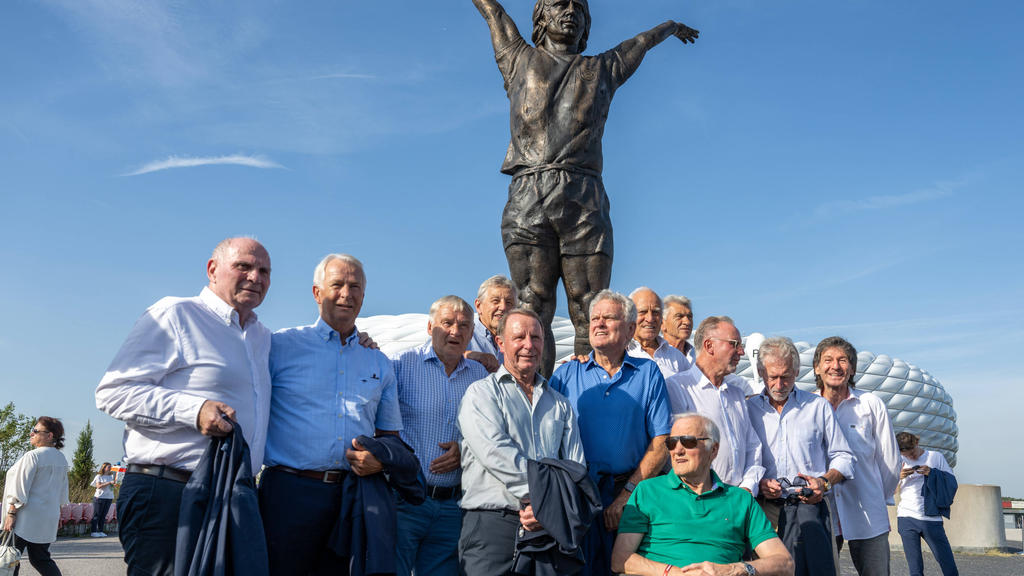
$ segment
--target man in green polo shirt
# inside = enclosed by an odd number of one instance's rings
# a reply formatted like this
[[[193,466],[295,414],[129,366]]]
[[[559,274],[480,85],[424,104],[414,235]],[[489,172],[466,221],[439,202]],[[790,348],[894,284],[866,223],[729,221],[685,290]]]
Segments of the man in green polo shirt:
[[[723,483],[711,469],[711,463],[718,453],[720,436],[717,426],[707,418],[697,413],[687,413],[676,418],[666,445],[669,449],[673,473],[643,481],[636,487],[623,511],[612,557],[612,568],[615,572],[641,576],[692,575],[731,575],[792,576],[794,569],[792,558],[751,495],[742,489]],[[740,561],[749,543],[758,557],[749,563]]]

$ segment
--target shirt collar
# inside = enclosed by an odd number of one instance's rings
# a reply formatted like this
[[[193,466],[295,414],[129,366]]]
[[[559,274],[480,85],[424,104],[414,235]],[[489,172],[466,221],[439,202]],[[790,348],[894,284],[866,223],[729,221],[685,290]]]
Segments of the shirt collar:
[[[622,365],[619,371],[620,373],[627,365],[636,371],[637,367],[637,359],[626,353],[623,358]],[[595,352],[592,350],[588,357],[588,361],[584,363],[584,369],[588,370],[594,367],[603,369],[600,365],[596,363],[595,356]],[[631,340],[631,342],[636,342],[635,340]],[[627,350],[628,352],[628,345]]]
[[[673,489],[683,489],[696,496],[700,496],[712,493],[718,490],[725,490],[720,479],[714,470],[710,470],[712,484],[710,489],[701,494],[697,494],[687,485],[682,481],[674,471],[665,474],[667,481]]]
[[[447,372],[443,363],[437,355],[431,340],[429,340],[421,346],[420,350],[424,363],[428,363],[432,362],[437,364],[441,369]],[[453,376],[465,367],[466,363],[465,358],[460,358],[460,359],[456,367],[452,372],[451,376]]]
[[[319,315],[313,327],[319,336],[325,341],[329,341],[333,338],[341,339],[340,334],[325,322]],[[358,338],[358,329],[356,328],[348,338],[346,338],[342,345],[347,345],[352,343],[353,339]]]
[[[200,300],[219,318],[227,325],[236,324],[240,325],[238,312],[230,305],[217,296],[208,286],[204,287],[199,296]],[[256,312],[250,312],[250,322],[257,320]]]
[[[518,386],[518,384],[515,378],[507,369],[504,365],[501,365],[493,375],[499,383],[512,384]],[[534,388],[546,387],[547,381],[540,372],[535,373]]]

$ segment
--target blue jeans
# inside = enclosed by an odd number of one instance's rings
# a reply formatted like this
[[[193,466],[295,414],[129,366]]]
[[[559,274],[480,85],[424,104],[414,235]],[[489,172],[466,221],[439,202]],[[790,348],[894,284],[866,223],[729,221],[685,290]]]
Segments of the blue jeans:
[[[458,499],[436,500],[428,497],[419,507],[399,499],[397,509],[397,564],[399,576],[408,576],[415,571],[416,576],[459,576],[458,544],[462,525],[462,511],[457,503]]]
[[[910,576],[924,576],[922,551],[920,542],[922,538],[927,542],[935,559],[939,563],[943,576],[958,576],[958,570],[956,566],[953,553],[941,521],[924,521],[909,517],[898,517],[898,531],[901,537],[909,569]]]
[[[93,517],[91,523],[91,533],[102,532],[105,527],[106,517],[113,500],[104,498],[102,499],[94,498],[93,503]]]

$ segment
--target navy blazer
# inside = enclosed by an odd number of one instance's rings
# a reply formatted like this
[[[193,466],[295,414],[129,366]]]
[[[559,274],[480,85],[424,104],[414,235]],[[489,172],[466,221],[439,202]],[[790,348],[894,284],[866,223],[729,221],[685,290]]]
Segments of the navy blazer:
[[[591,524],[602,508],[600,495],[594,482],[588,474],[586,466],[571,460],[545,458],[539,461],[528,460],[527,468],[530,502],[536,519],[542,526],[541,530],[527,531],[520,526],[517,532],[513,562],[512,574],[527,576],[574,574],[580,571],[586,563],[580,547]]]
[[[958,485],[954,475],[944,471],[933,468],[925,478],[923,494],[925,515],[936,516],[940,515],[950,519],[951,504],[952,505]]]
[[[376,438],[358,436],[358,442],[375,456],[384,468],[383,472],[363,477],[350,472],[344,480],[340,514],[329,540],[329,546],[339,556],[351,558],[350,576],[363,576],[379,574],[395,574],[397,569],[395,560],[397,511],[393,489],[406,501],[417,506],[425,501],[425,487],[421,480],[420,464],[412,449],[396,435],[384,435]]]
[[[213,438],[183,491],[179,515],[174,567],[174,576],[269,576],[267,551],[248,446],[238,423],[233,421],[233,430],[228,436]]]

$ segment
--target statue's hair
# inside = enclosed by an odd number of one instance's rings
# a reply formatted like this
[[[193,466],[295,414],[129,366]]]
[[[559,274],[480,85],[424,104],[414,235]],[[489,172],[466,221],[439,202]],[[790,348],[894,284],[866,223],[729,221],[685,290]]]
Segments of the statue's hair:
[[[637,320],[637,312],[635,304],[630,299],[619,293],[608,289],[604,289],[597,293],[593,298],[590,303],[587,316],[591,316],[597,303],[606,300],[614,301],[622,307],[624,320],[628,323],[635,323]]]
[[[483,300],[487,292],[491,289],[497,287],[507,288],[511,290],[514,302],[518,304],[518,290],[515,284],[505,276],[501,275],[494,275],[485,280],[479,287],[477,295],[477,300]]]
[[[533,14],[533,23],[532,40],[535,46],[539,46],[543,40],[546,34],[545,27],[546,23],[543,18],[544,14],[544,7],[551,0],[537,0],[534,7]],[[578,53],[582,54],[586,48],[591,24],[591,17],[588,2],[584,1],[584,13],[583,32],[579,41],[577,48]]]

